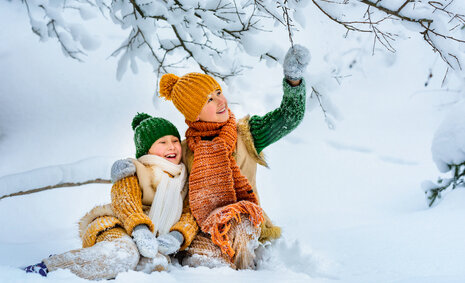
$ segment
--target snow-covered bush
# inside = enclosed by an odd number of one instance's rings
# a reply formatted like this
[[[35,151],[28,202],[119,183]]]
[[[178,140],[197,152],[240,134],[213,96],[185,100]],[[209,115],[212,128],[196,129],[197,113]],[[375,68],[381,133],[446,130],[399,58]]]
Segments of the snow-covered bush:
[[[429,206],[431,206],[447,192],[456,188],[465,186],[465,101],[462,102],[453,107],[439,127],[434,136],[432,146],[432,151],[433,159],[437,166],[440,172],[450,175],[447,177],[439,177],[437,183],[426,181],[422,184]]]

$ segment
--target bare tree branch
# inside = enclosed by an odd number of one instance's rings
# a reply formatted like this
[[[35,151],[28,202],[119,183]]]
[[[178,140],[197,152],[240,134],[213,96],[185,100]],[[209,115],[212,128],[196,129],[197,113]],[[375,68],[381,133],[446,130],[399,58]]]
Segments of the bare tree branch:
[[[75,183],[64,183],[52,186],[48,186],[29,190],[16,192],[8,195],[0,196],[0,200],[5,198],[23,195],[27,195],[30,194],[44,191],[58,188],[71,187],[79,186],[89,184],[95,183],[96,184],[111,184],[111,180],[101,179],[94,179],[96,180],[91,180],[83,182]]]
[[[366,0],[360,0],[356,1],[348,0],[340,1],[318,0],[312,0],[316,7],[326,15],[331,20],[345,27],[349,31],[368,33],[374,34],[373,45],[373,52],[378,41],[384,48],[392,52],[396,51],[393,43],[397,35],[386,30],[386,27],[380,24],[388,20],[395,20],[408,22],[417,25],[424,40],[432,47],[433,51],[438,52],[443,61],[447,63],[452,69],[461,71],[464,63],[459,57],[457,49],[451,49],[451,47],[440,43],[435,39],[440,38],[448,42],[455,42],[459,44],[465,44],[465,39],[458,32],[454,34],[452,32],[458,28],[465,25],[465,15],[449,10],[454,0],[448,0],[446,4],[439,1],[418,2],[413,0],[405,0],[401,6],[395,10],[383,6],[382,1]],[[360,8],[360,5],[366,5],[367,9],[363,16],[361,15],[353,21],[342,20],[337,16],[333,15],[334,11],[338,11],[343,15],[343,7],[349,4]],[[408,12],[403,12],[408,5],[413,5],[410,9],[415,9],[415,3],[422,3],[421,9],[431,9],[431,17],[422,17],[410,16]],[[449,25],[449,30],[445,31],[438,30],[438,24],[432,24],[437,21],[441,22],[441,16],[445,16],[449,20],[444,24]],[[329,9],[319,4],[323,2],[332,5],[337,5],[342,7],[337,9]],[[377,12],[376,21],[373,17],[374,11],[378,11],[387,15],[382,17]]]
[[[434,20],[425,18],[419,19],[417,19],[405,16],[399,13],[401,11],[394,11],[372,2],[368,0],[358,0],[361,2],[367,5],[375,8],[386,13],[387,14],[392,15],[402,20],[408,21],[411,22],[421,23],[423,22],[430,23]]]

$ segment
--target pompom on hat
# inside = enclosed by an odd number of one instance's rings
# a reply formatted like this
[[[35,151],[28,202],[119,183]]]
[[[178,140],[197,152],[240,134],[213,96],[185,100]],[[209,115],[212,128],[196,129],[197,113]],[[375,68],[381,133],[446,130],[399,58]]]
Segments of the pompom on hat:
[[[132,128],[134,131],[134,140],[136,148],[136,158],[140,157],[147,154],[153,143],[160,138],[168,135],[172,135],[176,137],[181,140],[179,133],[177,129],[172,123],[165,119],[151,116],[145,113],[138,113],[133,119],[132,124]]]
[[[221,90],[221,88],[217,81],[209,75],[198,73],[189,73],[181,77],[179,77],[173,74],[166,74],[161,77],[159,85],[160,92],[160,96],[165,98],[167,100],[171,100],[175,106],[184,116],[189,121],[195,121],[199,115],[208,98],[209,94],[216,90]]]

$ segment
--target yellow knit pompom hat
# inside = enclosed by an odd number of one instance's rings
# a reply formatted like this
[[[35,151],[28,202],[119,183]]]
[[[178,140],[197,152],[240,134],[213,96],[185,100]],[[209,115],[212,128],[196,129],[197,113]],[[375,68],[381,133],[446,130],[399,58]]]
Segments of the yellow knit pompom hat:
[[[181,77],[179,77],[173,74],[166,74],[161,77],[159,85],[160,92],[160,96],[163,97],[167,100],[171,100],[175,106],[184,116],[189,121],[195,121],[199,115],[203,107],[207,101],[207,98],[209,94],[216,90],[221,90],[221,88],[217,81],[209,75],[198,73],[189,73]]]

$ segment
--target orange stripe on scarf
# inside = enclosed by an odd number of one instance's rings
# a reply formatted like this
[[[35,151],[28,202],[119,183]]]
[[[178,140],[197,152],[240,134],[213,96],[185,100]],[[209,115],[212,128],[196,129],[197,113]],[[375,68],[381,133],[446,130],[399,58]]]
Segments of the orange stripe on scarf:
[[[234,254],[226,234],[230,227],[229,221],[233,219],[240,220],[239,213],[247,214],[254,224],[263,222],[263,213],[258,204],[258,200],[247,179],[241,173],[233,156],[237,140],[237,131],[235,117],[229,109],[229,120],[223,123],[204,122],[200,121],[192,122],[186,121],[189,127],[186,133],[188,147],[195,153],[189,180],[189,202],[192,214],[196,219],[202,231],[211,234],[213,242],[220,246],[223,251],[232,257]],[[210,138],[205,141],[201,138]],[[206,222],[207,218],[212,220]]]

